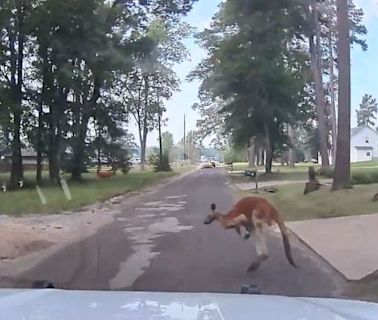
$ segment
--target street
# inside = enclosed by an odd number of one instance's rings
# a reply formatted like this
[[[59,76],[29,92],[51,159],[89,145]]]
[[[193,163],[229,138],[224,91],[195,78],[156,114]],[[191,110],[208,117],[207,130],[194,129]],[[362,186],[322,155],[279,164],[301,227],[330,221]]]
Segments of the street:
[[[276,294],[294,296],[339,297],[345,284],[343,278],[306,246],[293,236],[290,237],[294,259],[299,267],[297,270],[288,264],[284,252],[280,234],[271,229],[268,236],[268,248],[271,256],[260,269],[250,273],[246,272],[248,266],[256,256],[253,237],[248,240],[242,240],[234,230],[223,230],[217,222],[205,226],[202,221],[209,212],[211,203],[215,202],[219,210],[224,212],[230,209],[236,200],[225,173],[221,168],[199,170],[156,190],[135,198],[128,199],[120,204],[122,213],[116,217],[113,223],[102,228],[94,236],[59,251],[17,279],[0,279],[1,285],[14,287],[29,286],[33,280],[47,279],[55,283],[59,288],[70,289],[158,291],[221,292],[238,293],[242,284],[254,284],[259,286],[264,294]]]

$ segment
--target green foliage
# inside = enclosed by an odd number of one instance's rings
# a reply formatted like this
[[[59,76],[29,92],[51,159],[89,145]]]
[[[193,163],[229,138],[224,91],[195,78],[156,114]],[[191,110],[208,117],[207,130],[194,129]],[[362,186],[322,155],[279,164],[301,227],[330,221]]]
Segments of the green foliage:
[[[153,165],[155,173],[156,172],[163,171],[167,171],[167,172],[172,170],[170,166],[169,157],[169,155],[165,154],[164,153],[162,158],[161,160],[158,153],[152,153],[149,158],[149,162],[152,166]]]
[[[300,111],[305,96],[306,74],[308,74],[307,53],[301,48],[297,37],[302,31],[304,25],[302,8],[296,5],[294,0],[290,1],[278,1],[262,3],[261,1],[239,0],[241,1],[228,1],[221,5],[219,13],[214,17],[211,29],[207,29],[198,35],[200,44],[208,51],[208,56],[191,75],[191,78],[198,78],[202,80],[200,95],[201,103],[195,108],[202,108],[202,112],[212,109],[223,114],[225,125],[222,129],[232,135],[234,143],[245,146],[251,137],[258,136],[269,142],[268,154],[272,155],[274,148],[283,144],[287,144],[287,138],[284,124],[294,124],[299,117]]]
[[[127,172],[127,148],[120,145],[120,141],[128,136],[127,130],[117,130],[127,126],[130,113],[135,116],[137,122],[146,124],[142,129],[145,143],[147,133],[157,125],[157,115],[164,112],[163,102],[171,97],[174,91],[178,90],[179,82],[171,67],[186,58],[188,54],[182,40],[189,36],[192,30],[187,24],[180,21],[180,16],[187,13],[195,1],[168,0],[136,1],[72,0],[18,1],[4,0],[0,6],[0,123],[0,152],[3,144],[2,138],[12,137],[10,147],[17,156],[15,163],[21,165],[17,168],[21,175],[22,165],[21,157],[18,153],[22,143],[33,147],[48,157],[50,179],[55,182],[62,168],[71,171],[73,179],[80,180],[87,163],[106,158],[115,166]],[[18,136],[24,140],[18,141]]]
[[[162,140],[163,154],[165,155],[169,155],[172,148],[174,144],[173,137],[173,135],[169,132],[168,131],[162,133]]]
[[[356,110],[357,116],[357,122],[358,126],[364,126],[362,125],[371,126],[375,126],[375,120],[377,119],[378,105],[378,104],[375,98],[371,95],[366,94],[362,97],[362,101],[360,105],[358,110]]]
[[[239,148],[234,146],[233,148],[228,148],[224,153],[224,161],[225,163],[236,162],[243,162],[247,161],[246,152],[243,148]]]
[[[369,184],[378,183],[378,171],[366,171],[368,172],[360,171],[355,171],[357,172],[352,172],[352,184],[356,185],[361,184]]]
[[[317,173],[318,175],[328,178],[333,178],[334,174],[334,168],[332,167],[323,167],[319,169]]]
[[[376,170],[362,170],[352,169],[351,178],[352,176],[352,183],[353,185],[378,183],[378,171]],[[333,167],[330,167],[326,168],[322,168],[318,170],[318,174],[326,178],[331,178],[331,180],[334,176],[334,169]]]

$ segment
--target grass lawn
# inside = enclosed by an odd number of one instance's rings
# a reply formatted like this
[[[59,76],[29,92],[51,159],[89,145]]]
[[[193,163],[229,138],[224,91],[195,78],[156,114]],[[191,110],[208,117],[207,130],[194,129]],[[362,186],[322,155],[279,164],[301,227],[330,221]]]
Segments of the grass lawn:
[[[304,163],[298,163],[293,167],[277,165],[273,165],[272,171],[275,172],[285,173],[288,172],[307,172],[309,167],[312,166],[316,169],[320,168],[320,164]],[[377,159],[372,161],[360,162],[351,163],[352,169],[378,169],[378,163]],[[244,171],[244,170],[249,168],[248,163],[246,162],[241,162],[237,163],[234,163],[234,171]],[[264,169],[264,167],[259,166],[261,167],[257,167],[257,169]]]
[[[361,185],[357,185],[351,190],[346,190],[334,192],[330,192],[329,187],[322,187],[320,191],[313,192],[307,195],[303,195],[304,183],[294,183],[292,184],[277,187],[278,191],[275,194],[267,193],[261,190],[258,195],[268,199],[276,206],[288,221],[312,219],[317,218],[329,218],[333,217],[374,213],[378,213],[378,202],[371,202],[373,196],[378,190],[378,184]],[[253,191],[251,192],[242,192],[242,196],[251,195],[256,195]]]
[[[304,163],[299,163],[294,167],[282,166],[278,165],[274,165],[272,169],[272,174],[266,175],[263,173],[259,173],[259,181],[271,181],[294,180],[308,180],[308,168],[313,165],[316,171],[320,166],[316,164]],[[370,161],[368,162],[362,162],[352,163],[352,172],[353,180],[355,184],[365,183],[378,182],[378,178],[373,178],[372,176],[378,176],[378,161]],[[246,177],[239,172],[230,175],[234,183],[243,182],[253,181],[253,179]],[[247,163],[236,163],[234,166],[234,171],[243,171],[249,168]],[[258,167],[259,170],[263,170],[265,168]],[[225,168],[228,170],[228,167]],[[361,176],[359,177],[355,177],[356,176]]]
[[[143,172],[135,170],[126,175],[120,173],[113,177],[106,179],[98,180],[95,173],[90,173],[84,174],[84,181],[81,183],[75,183],[68,181],[68,185],[73,199],[69,201],[65,198],[62,188],[57,186],[42,188],[42,191],[47,200],[47,205],[42,205],[37,192],[35,188],[25,189],[13,192],[0,193],[0,214],[19,215],[30,213],[58,213],[63,210],[74,209],[113,197],[113,196],[137,190],[165,178],[171,177],[179,173],[184,173],[192,170],[195,166],[185,166],[171,172],[154,172],[150,170]],[[27,173],[24,179],[34,177],[35,173]]]

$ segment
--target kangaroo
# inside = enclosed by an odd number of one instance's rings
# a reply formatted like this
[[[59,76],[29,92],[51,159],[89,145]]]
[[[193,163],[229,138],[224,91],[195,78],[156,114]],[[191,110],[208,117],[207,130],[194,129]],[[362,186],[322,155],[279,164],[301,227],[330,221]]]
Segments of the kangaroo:
[[[258,197],[245,197],[236,203],[232,209],[227,214],[223,214],[216,211],[216,205],[212,203],[211,207],[212,213],[209,214],[204,221],[205,224],[209,224],[216,220],[218,220],[225,229],[235,228],[237,233],[241,235],[240,228],[244,227],[248,232],[244,239],[249,238],[249,234],[253,231],[256,235],[256,252],[259,258],[251,264],[248,269],[248,272],[256,270],[264,261],[268,259],[268,252],[264,230],[266,226],[272,226],[273,222],[277,224],[280,230],[282,235],[285,254],[289,263],[294,267],[297,267],[293,259],[291,252],[291,247],[289,242],[287,229],[282,218],[276,208],[273,207],[266,199]]]

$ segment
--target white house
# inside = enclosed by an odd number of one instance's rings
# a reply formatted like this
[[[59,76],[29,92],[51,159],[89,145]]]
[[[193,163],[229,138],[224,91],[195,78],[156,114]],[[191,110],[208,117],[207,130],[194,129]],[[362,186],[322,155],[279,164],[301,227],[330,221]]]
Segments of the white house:
[[[355,162],[370,161],[374,159],[374,158],[378,158],[378,132],[368,126],[362,126],[360,127],[352,128],[351,133],[351,152],[350,154],[351,158],[351,162]]]

